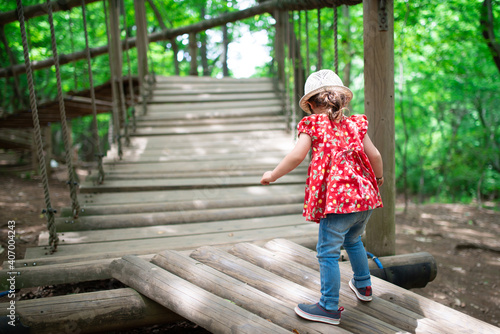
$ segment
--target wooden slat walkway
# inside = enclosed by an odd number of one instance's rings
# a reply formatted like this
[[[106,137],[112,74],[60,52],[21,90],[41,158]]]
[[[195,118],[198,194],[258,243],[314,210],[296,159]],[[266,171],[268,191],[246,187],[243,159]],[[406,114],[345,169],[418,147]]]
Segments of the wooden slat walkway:
[[[90,281],[114,277],[136,290],[122,289],[18,302],[18,314],[36,333],[56,332],[66,320],[82,332],[111,331],[186,318],[215,333],[422,333],[498,333],[500,329],[374,277],[374,300],[369,303],[358,302],[346,283],[351,274],[347,263],[341,263],[342,277],[341,300],[346,309],[339,327],[305,321],[294,314],[293,307],[299,302],[316,302],[319,297],[319,269],[313,248],[317,238],[317,225],[305,222],[301,214],[307,162],[275,184],[265,187],[258,184],[263,171],[273,168],[293,146],[293,138],[286,132],[280,97],[273,92],[272,82],[264,79],[159,78],[147,115],[139,117],[137,130],[120,161],[114,146],[105,159],[106,180],[98,186],[93,175],[82,185],[78,200],[84,210],[76,221],[70,217],[68,207],[56,221],[60,244],[56,254],[48,254],[48,233],[41,233],[38,247],[28,249],[24,260],[17,260],[16,288]],[[4,269],[0,274],[3,284],[8,274]]]

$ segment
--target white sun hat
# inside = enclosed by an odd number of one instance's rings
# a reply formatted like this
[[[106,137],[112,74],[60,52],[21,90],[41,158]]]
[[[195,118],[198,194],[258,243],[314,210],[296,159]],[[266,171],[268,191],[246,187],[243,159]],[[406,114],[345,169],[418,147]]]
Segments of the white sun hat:
[[[304,89],[305,95],[300,99],[299,104],[302,110],[303,110],[307,113],[312,113],[309,106],[307,102],[311,97],[323,91],[329,91],[333,90],[345,93],[347,99],[346,104],[350,102],[353,96],[352,91],[348,87],[344,86],[342,81],[337,74],[330,70],[321,70],[311,74],[306,81]]]

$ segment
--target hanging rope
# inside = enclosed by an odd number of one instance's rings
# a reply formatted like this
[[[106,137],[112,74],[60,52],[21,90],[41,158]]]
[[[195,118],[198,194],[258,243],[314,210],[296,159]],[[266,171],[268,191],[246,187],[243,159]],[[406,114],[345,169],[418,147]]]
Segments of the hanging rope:
[[[113,135],[117,142],[119,159],[122,160],[123,153],[121,141],[121,132],[119,119],[115,119],[120,117],[114,113],[112,113],[113,118],[112,127]],[[111,39],[110,34],[108,20],[108,15],[107,10],[106,1],[103,1],[104,13],[105,15],[106,31],[108,43],[108,46]],[[113,109],[117,109],[116,103],[116,99],[114,97],[113,99]],[[112,74],[111,79],[111,84],[114,85],[115,78],[114,78]]]
[[[52,11],[52,7],[49,0],[47,0],[48,16],[51,35],[51,42],[52,50],[56,72],[57,90],[61,120],[61,127],[63,135],[63,139],[65,148],[65,156],[68,169],[68,182],[70,189],[70,195],[72,202],[73,217],[77,219],[80,208],[77,197],[76,188],[78,184],[77,184],[72,162],[72,150],[70,140],[70,134],[68,130],[66,116],[65,107],[63,97],[59,61],[59,57],[57,51],[55,32]]]
[[[129,92],[130,100],[129,105],[132,106],[131,112],[132,120],[132,132],[136,132],[136,121],[135,106],[134,108],[135,102],[135,97],[131,72],[131,63],[129,53],[129,44],[128,40],[129,36],[128,32],[127,17],[126,13],[124,13],[125,38],[126,55],[128,68],[128,78]]]
[[[318,30],[317,37],[318,41],[317,58],[317,70],[323,69],[322,68],[322,59],[321,40],[321,9],[318,8],[317,11],[317,18]]]
[[[103,183],[105,175],[102,160],[103,156],[100,145],[100,141],[98,131],[98,127],[96,105],[95,90],[93,82],[93,76],[91,62],[91,57],[89,43],[87,24],[86,13],[85,0],[82,0],[82,13],[84,30],[86,50],[87,65],[90,87],[91,102],[93,115],[93,138],[95,150],[95,155],[97,159],[99,176],[98,174],[98,183],[101,184]]]
[[[129,122],[127,109],[126,105],[124,89],[123,84],[123,75],[120,75],[118,79],[120,99],[122,115],[122,119],[124,123],[124,125],[125,145],[128,146],[130,145],[129,126]],[[123,0],[119,2],[121,6],[120,11],[125,17],[125,8]],[[120,47],[123,55],[123,45],[124,44],[120,43]],[[125,25],[125,29],[126,31],[126,27]]]
[[[56,252],[59,241],[56,230],[54,218],[54,214],[56,212],[51,205],[49,187],[42,141],[35,91],[33,80],[33,76],[29,54],[27,37],[24,17],[24,13],[21,0],[16,0],[18,17],[21,32],[24,58],[30,97],[30,104],[34,128],[34,137],[37,148],[37,152],[42,179],[46,209],[42,211],[44,212],[47,218],[47,225],[49,232],[49,245],[51,248],[51,253]]]
[[[335,73],[338,73],[338,6],[335,6],[334,4],[334,45],[335,57],[334,61]]]
[[[306,44],[306,62],[307,66],[306,67],[306,71],[305,76],[307,77],[309,76],[310,68],[310,59],[309,40],[309,32],[308,25],[309,27],[308,16],[308,12],[306,9],[305,14],[305,24]]]

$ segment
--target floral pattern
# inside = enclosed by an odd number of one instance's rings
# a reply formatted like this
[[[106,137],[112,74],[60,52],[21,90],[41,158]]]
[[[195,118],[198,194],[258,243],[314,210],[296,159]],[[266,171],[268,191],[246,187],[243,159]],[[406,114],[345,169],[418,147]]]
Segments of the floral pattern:
[[[340,122],[331,122],[326,114],[313,114],[302,119],[298,125],[298,132],[308,134],[312,139],[312,158],[308,170],[308,177],[306,181],[304,207],[303,214],[307,220],[317,222],[330,213],[349,213],[370,210],[383,206],[375,176],[369,160],[364,151],[363,140],[368,128],[368,122],[365,115],[355,115],[348,117],[344,116]]]

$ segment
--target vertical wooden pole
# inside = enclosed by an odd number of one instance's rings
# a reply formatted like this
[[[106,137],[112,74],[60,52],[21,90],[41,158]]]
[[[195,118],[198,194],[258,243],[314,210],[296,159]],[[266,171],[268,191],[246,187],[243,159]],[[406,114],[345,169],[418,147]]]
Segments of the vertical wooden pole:
[[[143,109],[143,113],[146,114],[146,106],[145,102],[147,94],[147,88],[146,86],[147,82],[146,78],[149,72],[148,67],[148,59],[147,55],[149,42],[147,32],[147,26],[145,6],[144,0],[134,0],[135,18],[137,30],[136,33],[136,45],[138,64],[138,71],[140,94],[142,101]]]
[[[283,14],[280,10],[275,10],[274,17],[276,21],[275,27],[276,30],[275,45],[274,49],[275,53],[275,60],[277,67],[277,77],[280,89],[284,89],[285,73],[285,30]]]
[[[197,44],[197,37],[196,33],[190,33],[189,36],[189,52],[191,60],[190,61],[190,68],[189,75],[194,76],[198,76],[198,72],[197,53],[198,49]]]
[[[119,22],[119,0],[109,0],[109,58],[111,77],[111,82],[113,105],[113,141],[119,140],[120,131],[123,121],[121,116],[122,114],[118,82],[118,78],[122,76],[122,54]]]
[[[375,210],[368,224],[366,232],[366,249],[378,256],[395,255],[395,137],[394,72],[394,53],[393,0],[364,0],[363,5],[364,35],[364,67],[365,89],[365,112],[370,123],[368,134],[381,153],[384,164],[384,174],[385,182],[381,189],[381,193],[385,208]],[[379,20],[379,11],[384,8],[387,15],[387,24],[381,27]]]

